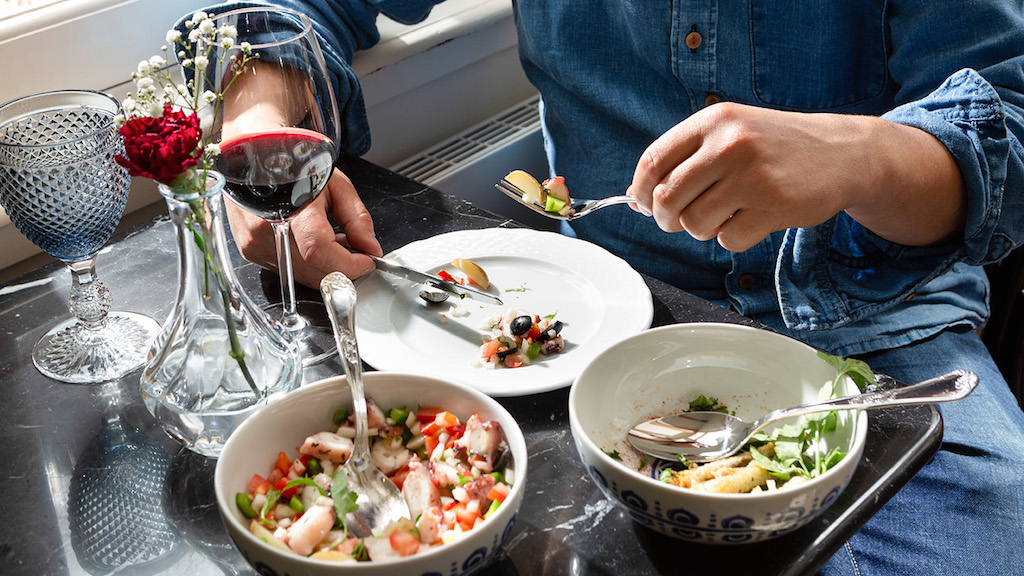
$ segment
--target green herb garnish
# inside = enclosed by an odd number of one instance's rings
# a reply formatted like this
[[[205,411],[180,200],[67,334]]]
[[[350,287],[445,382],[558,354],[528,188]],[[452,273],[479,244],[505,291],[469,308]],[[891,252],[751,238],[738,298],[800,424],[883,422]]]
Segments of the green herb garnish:
[[[335,472],[332,482],[331,492],[337,519],[340,523],[346,537],[347,537],[347,526],[344,519],[348,513],[358,511],[357,498],[357,494],[353,492],[349,491],[347,479],[344,470],[340,469]],[[355,550],[352,556],[356,556]]]

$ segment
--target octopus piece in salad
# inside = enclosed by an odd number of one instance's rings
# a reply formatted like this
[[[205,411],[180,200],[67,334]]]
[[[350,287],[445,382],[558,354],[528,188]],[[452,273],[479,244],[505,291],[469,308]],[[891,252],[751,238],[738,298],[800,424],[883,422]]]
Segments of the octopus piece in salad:
[[[399,487],[413,517],[394,522],[380,534],[358,539],[347,532],[345,514],[354,506],[356,495],[347,490],[342,467],[351,453],[354,424],[351,415],[339,410],[329,428],[306,437],[295,458],[282,450],[266,475],[254,474],[245,491],[236,494],[236,506],[250,522],[250,531],[266,543],[281,550],[313,558],[341,561],[373,561],[410,555],[457,540],[491,516],[507,498],[515,479],[511,468],[506,468],[503,456],[507,450],[500,424],[473,413],[465,422],[441,407],[424,406],[412,411],[403,407],[384,410],[367,398],[372,462]]]
[[[530,364],[541,355],[553,355],[564,351],[565,343],[561,333],[564,324],[551,317],[542,317],[515,309],[510,309],[501,314],[492,316],[485,321],[483,328],[486,332],[480,350],[479,364],[486,368],[495,368],[502,366],[509,368],[517,368]]]

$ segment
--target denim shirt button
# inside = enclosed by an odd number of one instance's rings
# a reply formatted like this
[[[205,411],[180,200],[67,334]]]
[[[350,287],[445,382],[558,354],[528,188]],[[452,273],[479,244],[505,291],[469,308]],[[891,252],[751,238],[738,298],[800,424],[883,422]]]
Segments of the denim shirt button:
[[[691,31],[685,38],[686,45],[690,50],[694,50],[702,44],[702,38],[701,34],[695,31]]]
[[[721,102],[721,97],[717,95],[712,93],[708,93],[704,101],[705,106],[710,106],[717,103]]]
[[[754,275],[750,273],[745,273],[740,276],[738,280],[738,284],[741,289],[747,290],[751,289],[754,285],[755,281]]]

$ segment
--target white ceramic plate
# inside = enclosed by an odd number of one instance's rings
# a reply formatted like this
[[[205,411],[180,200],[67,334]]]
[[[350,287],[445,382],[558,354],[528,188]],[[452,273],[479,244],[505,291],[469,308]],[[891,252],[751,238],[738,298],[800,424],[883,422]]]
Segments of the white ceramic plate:
[[[537,393],[568,386],[587,364],[610,345],[650,327],[653,317],[652,295],[643,278],[624,261],[594,244],[554,233],[523,229],[492,228],[453,232],[409,244],[389,254],[388,258],[433,275],[442,269],[458,272],[451,263],[454,258],[471,259],[485,269],[491,283],[490,292],[503,300],[504,306],[453,297],[443,304],[427,304],[417,296],[421,285],[377,271],[357,282],[356,332],[362,359],[377,370],[413,372],[461,382],[492,396],[516,396]],[[539,357],[531,365],[513,369],[479,367],[477,361],[486,319],[511,307],[542,316],[553,314],[565,324],[562,334],[567,346],[561,354]],[[464,309],[464,317],[450,314],[453,305]]]

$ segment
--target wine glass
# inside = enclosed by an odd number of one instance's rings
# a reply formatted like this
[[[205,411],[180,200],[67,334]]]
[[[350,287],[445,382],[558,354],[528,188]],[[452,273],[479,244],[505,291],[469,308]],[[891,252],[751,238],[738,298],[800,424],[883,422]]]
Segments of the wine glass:
[[[69,266],[73,282],[67,301],[75,317],[52,328],[35,344],[31,358],[39,371],[52,379],[73,383],[94,383],[118,379],[144,364],[151,341],[159,331],[158,322],[141,314],[109,311],[111,295],[95,274],[95,255],[111,236],[123,213],[130,188],[129,174],[113,160],[124,149],[114,118],[122,112],[119,101],[104,93],[82,90],[59,90],[29,95],[0,105],[0,202],[17,228],[37,246]]]
[[[215,92],[225,94],[222,120],[214,123],[213,141],[219,143],[220,153],[215,166],[225,177],[228,196],[245,209],[269,222],[275,231],[282,296],[280,320],[301,349],[304,367],[319,362],[336,353],[331,326],[325,321],[322,301],[296,301],[290,249],[290,219],[320,194],[329,179],[338,154],[339,129],[338,112],[324,58],[307,16],[285,8],[241,8],[214,17],[215,27],[232,26],[238,31],[234,47],[221,48],[211,79]],[[246,42],[256,57],[238,68],[244,59],[240,48]]]

